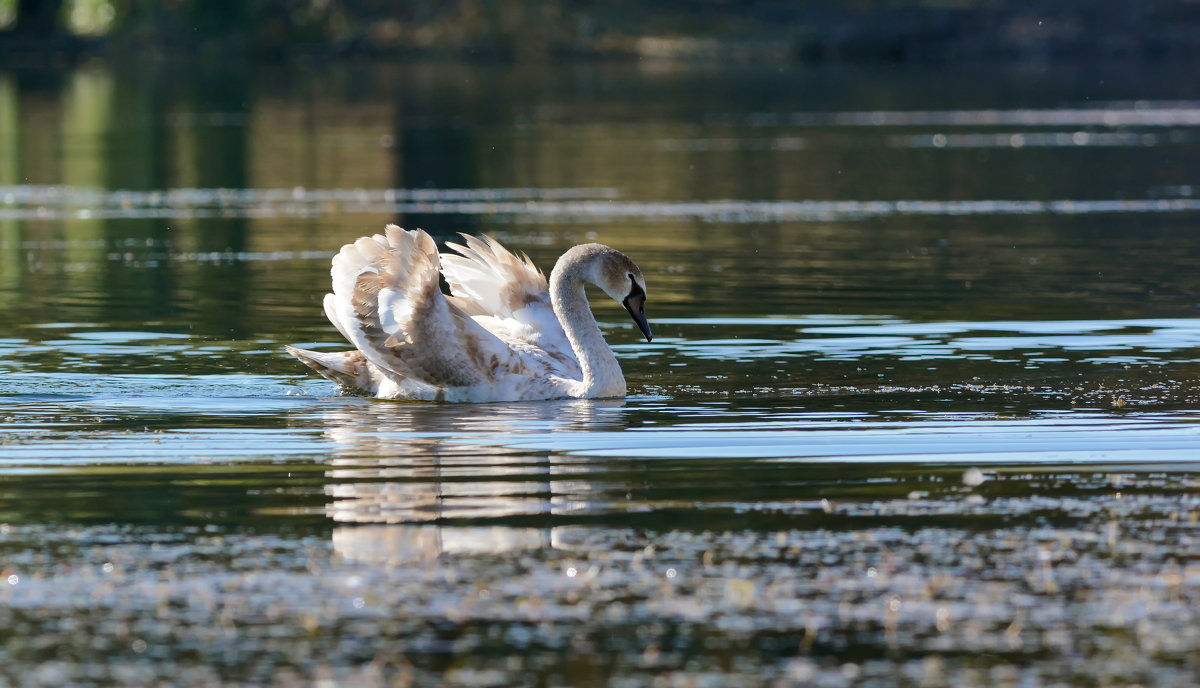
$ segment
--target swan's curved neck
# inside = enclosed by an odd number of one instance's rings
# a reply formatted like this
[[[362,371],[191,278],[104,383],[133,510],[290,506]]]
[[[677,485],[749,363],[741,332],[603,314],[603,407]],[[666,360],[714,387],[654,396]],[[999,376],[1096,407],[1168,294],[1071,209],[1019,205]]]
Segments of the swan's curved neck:
[[[550,278],[550,293],[553,309],[561,324],[573,350],[581,365],[583,376],[581,397],[623,397],[626,393],[626,384],[618,362],[605,340],[591,311],[585,292],[585,282],[596,282],[592,275],[592,261],[569,252],[556,263]]]

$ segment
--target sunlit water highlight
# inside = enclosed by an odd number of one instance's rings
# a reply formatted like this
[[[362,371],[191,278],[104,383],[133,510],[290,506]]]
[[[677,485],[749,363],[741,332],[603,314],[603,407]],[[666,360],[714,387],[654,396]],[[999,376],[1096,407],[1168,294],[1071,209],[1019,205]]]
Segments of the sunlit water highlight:
[[[0,210],[0,220],[239,218],[316,217],[347,214],[398,215],[408,214],[486,216],[502,221],[506,218],[516,222],[668,221],[686,219],[725,223],[816,222],[856,220],[894,216],[965,216],[1147,214],[1200,211],[1200,198],[1009,200],[1000,199],[948,201],[924,200],[755,201],[751,200],[625,202],[610,196],[604,200],[451,201],[382,201],[394,190],[335,190],[328,192],[300,190],[291,195],[273,190],[249,190],[224,198],[220,189],[208,189],[165,206],[154,204],[139,206],[127,199],[127,192],[110,192],[98,208],[89,203],[99,195],[94,190],[54,188],[55,193],[42,196],[24,194]],[[555,197],[555,189],[545,189],[546,196]],[[154,195],[140,194],[143,201]],[[0,243],[0,248],[18,248]],[[222,199],[212,208],[212,200]],[[402,189],[396,195],[408,195]]]
[[[752,127],[788,125],[801,126],[892,127],[925,126],[1020,126],[1039,127],[1048,126],[1155,127],[1200,126],[1200,103],[1188,101],[1172,102],[1140,101],[1136,103],[1103,103],[1087,108],[1075,108],[956,110],[889,110],[775,113],[757,112],[744,115],[713,115],[711,121],[725,123],[733,121]]]
[[[112,368],[104,361],[121,356],[185,362],[189,357],[279,356],[278,349],[265,341],[251,347],[198,345],[184,336],[134,332],[78,332],[62,339],[0,341],[0,353],[9,372],[0,385],[8,409],[0,465],[18,468],[103,464],[287,460],[339,452],[347,441],[411,448],[422,454],[434,449],[487,451],[493,446],[526,452],[560,452],[582,456],[644,458],[803,459],[972,465],[1001,464],[1131,463],[1151,457],[1159,465],[1200,459],[1200,435],[1192,412],[1145,412],[1117,417],[1080,412],[1097,404],[1151,408],[1187,391],[1170,372],[1179,366],[1200,363],[1200,320],[1169,319],[1074,321],[915,323],[896,319],[809,316],[804,318],[664,319],[657,324],[690,330],[740,326],[790,337],[716,339],[661,337],[653,343],[617,346],[629,367],[713,369],[713,365],[758,365],[759,377],[742,378],[730,389],[728,375],[694,375],[674,386],[662,380],[624,402],[557,402],[474,406],[466,416],[454,405],[373,404],[356,398],[329,398],[336,390],[326,381],[243,374],[187,375],[82,372]],[[832,362],[883,369],[894,363],[974,360],[1043,371],[1043,383],[1037,387],[989,385],[979,379],[944,381],[937,387],[905,387],[889,382],[859,385],[814,384],[787,374],[789,368]],[[972,394],[1041,398],[1046,406],[1023,421],[940,410],[919,397],[931,392],[951,399]],[[904,421],[876,413],[835,413],[811,408],[833,397],[845,400],[878,396],[928,409]],[[1137,364],[1164,368],[1156,380],[1081,386],[1065,368]],[[175,427],[182,419],[270,419],[287,416],[293,428]],[[20,372],[48,352],[74,371]],[[380,424],[323,431],[365,410]],[[91,429],[97,417],[127,417],[118,430]],[[1052,410],[1065,399],[1082,406],[1080,411]],[[69,403],[73,413],[46,422],[63,403]],[[761,407],[754,400],[774,400]]]

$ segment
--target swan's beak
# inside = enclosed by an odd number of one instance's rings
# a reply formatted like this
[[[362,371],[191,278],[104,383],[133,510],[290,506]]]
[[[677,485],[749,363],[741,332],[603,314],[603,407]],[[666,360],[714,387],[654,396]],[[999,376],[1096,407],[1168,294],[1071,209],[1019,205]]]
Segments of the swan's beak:
[[[622,303],[633,319],[648,342],[652,341],[652,333],[648,324],[644,311],[644,306],[645,296],[638,290],[624,299]]]

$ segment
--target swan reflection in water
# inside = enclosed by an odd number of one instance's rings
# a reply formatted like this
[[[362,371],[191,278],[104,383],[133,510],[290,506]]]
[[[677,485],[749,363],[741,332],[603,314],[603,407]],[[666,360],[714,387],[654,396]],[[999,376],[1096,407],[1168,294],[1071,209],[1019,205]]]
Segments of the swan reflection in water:
[[[378,563],[397,563],[452,554],[482,554],[553,546],[552,528],[488,524],[497,519],[527,519],[588,509],[589,481],[564,479],[566,475],[588,472],[584,460],[574,457],[505,448],[504,439],[531,433],[544,434],[623,427],[623,400],[570,400],[508,404],[457,405],[346,400],[322,414],[327,436],[337,446],[324,491],[332,500],[325,509],[328,516],[340,525],[333,532],[334,550],[345,559]]]

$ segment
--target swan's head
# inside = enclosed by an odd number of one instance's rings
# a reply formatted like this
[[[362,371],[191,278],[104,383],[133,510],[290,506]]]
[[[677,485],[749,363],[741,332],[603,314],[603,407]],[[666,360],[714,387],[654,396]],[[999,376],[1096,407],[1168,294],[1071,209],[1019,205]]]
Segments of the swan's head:
[[[608,247],[602,247],[608,250],[600,252],[600,258],[595,267],[595,282],[609,296],[623,305],[648,341],[652,341],[652,334],[645,315],[644,308],[646,297],[646,284],[643,274],[636,264],[624,254]]]

